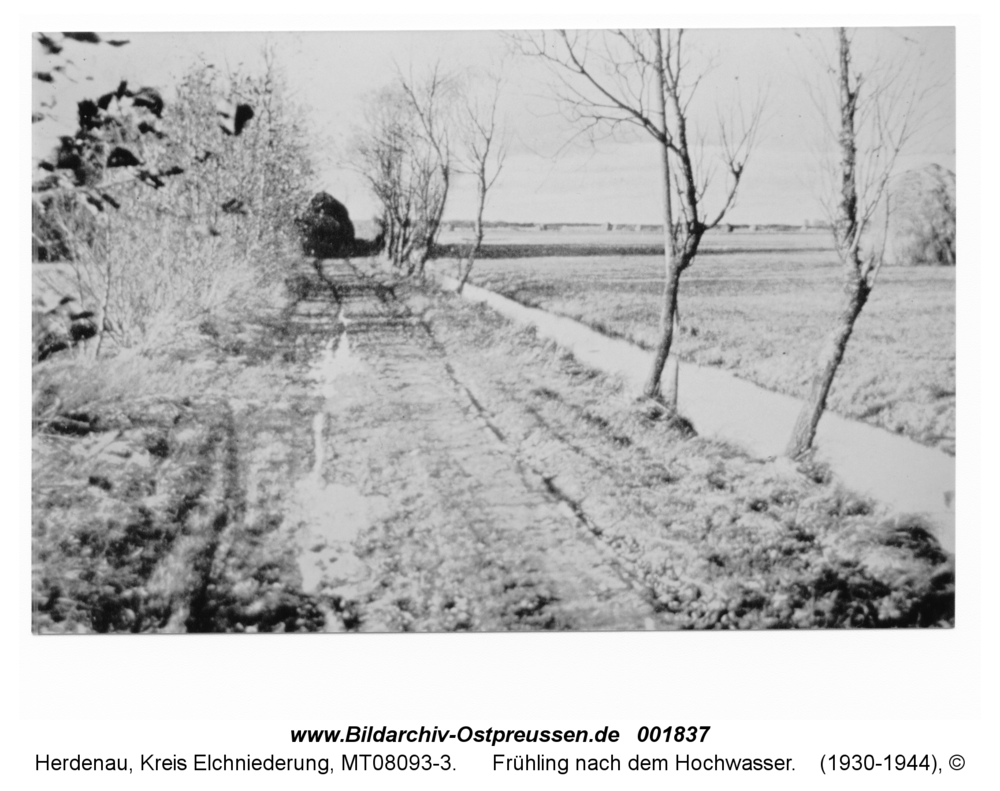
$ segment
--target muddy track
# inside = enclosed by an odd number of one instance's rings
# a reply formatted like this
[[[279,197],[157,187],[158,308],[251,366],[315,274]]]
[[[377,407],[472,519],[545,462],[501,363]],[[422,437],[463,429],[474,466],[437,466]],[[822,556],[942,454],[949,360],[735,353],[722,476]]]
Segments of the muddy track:
[[[319,369],[318,387],[325,390],[323,469],[317,497],[340,496],[354,516],[299,527],[309,539],[302,544],[304,575],[312,592],[352,628],[400,630],[617,629],[652,626],[652,610],[576,514],[541,477],[520,462],[468,388],[455,375],[444,352],[420,317],[394,296],[392,288],[362,275],[343,262],[326,262],[322,276],[341,297],[344,331],[330,365]],[[310,574],[310,562],[321,571]]]
[[[643,629],[657,624],[649,597],[602,543],[576,504],[520,458],[474,393],[475,386],[461,380],[427,323],[407,305],[420,290],[365,275],[344,261],[304,262],[289,278],[291,301],[273,316],[258,317],[245,338],[201,350],[209,369],[221,371],[195,399],[165,395],[131,403],[135,416],[91,415],[81,438],[44,435],[35,462],[61,473],[40,478],[35,488],[35,621],[38,631],[157,632],[391,631]],[[66,446],[79,461],[64,465]]]
[[[198,387],[170,394],[156,392],[87,414],[84,434],[37,433],[33,461],[34,625],[41,632],[480,631],[948,625],[953,613],[954,569],[920,523],[874,513],[873,505],[804,472],[748,457],[731,447],[695,436],[628,397],[624,388],[553,344],[481,307],[346,261],[305,262],[289,277],[290,302],[272,315],[254,317],[241,336],[211,337],[186,369],[167,359],[169,377],[200,375]]]

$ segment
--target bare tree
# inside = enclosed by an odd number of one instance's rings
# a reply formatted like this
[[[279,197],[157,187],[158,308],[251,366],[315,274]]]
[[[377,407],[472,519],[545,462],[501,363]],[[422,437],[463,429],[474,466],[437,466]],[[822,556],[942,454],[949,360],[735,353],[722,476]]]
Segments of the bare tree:
[[[425,154],[420,172],[426,176],[420,183],[421,190],[419,203],[421,232],[415,267],[416,274],[422,274],[427,261],[433,254],[450,187],[453,164],[453,156],[449,129],[451,125],[455,95],[454,79],[443,72],[438,61],[423,81],[415,78],[411,72],[407,77],[397,70],[397,81],[416,119]]]
[[[660,335],[644,394],[662,401],[661,376],[670,351],[677,322],[678,291],[681,274],[694,262],[704,233],[718,225],[732,206],[760,123],[762,103],[759,99],[746,113],[742,106],[727,119],[719,119],[719,148],[728,179],[721,205],[713,215],[706,212],[704,204],[713,169],[701,167],[689,127],[691,104],[704,72],[690,75],[683,30],[638,30],[626,30],[540,33],[518,37],[521,52],[547,61],[558,81],[556,92],[569,118],[581,127],[581,132],[592,135],[630,126],[649,134],[659,145],[662,182],[665,276],[660,323]]]
[[[384,89],[369,97],[366,105],[363,127],[356,133],[352,155],[352,163],[366,181],[381,206],[380,220],[384,234],[385,254],[394,267],[401,268],[409,261],[414,245],[414,208],[418,165],[413,147],[414,129],[399,92],[391,89]]]
[[[453,156],[449,130],[454,97],[453,81],[436,65],[425,79],[419,80],[398,70],[394,83],[369,96],[362,126],[355,133],[352,163],[369,185],[382,207],[381,221],[385,235],[385,251],[392,265],[409,274],[421,274],[436,242],[451,183]]]
[[[460,143],[458,165],[461,171],[475,178],[477,199],[473,240],[459,264],[459,281],[457,291],[461,293],[470,275],[484,238],[483,217],[488,194],[499,176],[505,162],[508,146],[507,130],[502,118],[498,117],[498,108],[504,85],[502,74],[498,69],[486,75],[484,89],[480,92],[473,86],[467,88],[463,108],[458,119]]]
[[[855,324],[871,293],[885,256],[885,235],[872,234],[872,220],[879,214],[889,223],[889,183],[894,174],[899,155],[914,131],[920,96],[917,81],[904,64],[896,63],[863,75],[852,67],[852,39],[844,27],[836,31],[837,47],[836,85],[838,125],[829,131],[835,135],[840,160],[835,172],[836,198],[825,203],[833,231],[835,246],[844,268],[844,299],[834,327],[827,337],[819,356],[809,395],[797,419],[786,452],[791,458],[799,457],[811,448],[834,379]]]

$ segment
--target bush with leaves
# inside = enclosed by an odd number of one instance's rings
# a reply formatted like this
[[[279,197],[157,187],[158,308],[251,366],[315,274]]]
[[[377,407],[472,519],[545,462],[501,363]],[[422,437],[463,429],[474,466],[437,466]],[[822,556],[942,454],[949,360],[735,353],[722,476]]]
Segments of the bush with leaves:
[[[272,59],[268,58],[263,75],[236,74],[224,77],[208,64],[195,67],[184,76],[171,103],[147,87],[134,92],[125,84],[94,102],[80,102],[77,134],[63,139],[52,160],[41,165],[50,173],[36,185],[35,196],[41,241],[51,258],[53,235],[71,260],[80,302],[96,313],[97,354],[108,335],[120,346],[163,345],[184,335],[185,331],[234,313],[253,311],[259,299],[267,299],[285,272],[284,259],[295,252],[297,233],[294,222],[307,200],[312,167],[303,126],[285,96],[284,86]]]
[[[312,198],[306,211],[298,218],[297,222],[302,238],[303,253],[323,259],[352,255],[355,248],[355,230],[346,207],[335,198],[325,192],[319,192]]]
[[[79,101],[77,108],[77,129],[73,135],[64,135],[50,157],[39,162],[40,177],[33,183],[33,217],[35,260],[77,260],[83,253],[81,246],[94,246],[98,238],[96,218],[106,210],[120,208],[120,202],[112,194],[116,188],[135,179],[155,187],[163,186],[165,179],[183,172],[183,168],[162,164],[157,145],[147,145],[147,138],[162,140],[165,136],[161,130],[164,101],[156,89],[145,87],[132,91],[124,80],[116,89],[97,98]]]

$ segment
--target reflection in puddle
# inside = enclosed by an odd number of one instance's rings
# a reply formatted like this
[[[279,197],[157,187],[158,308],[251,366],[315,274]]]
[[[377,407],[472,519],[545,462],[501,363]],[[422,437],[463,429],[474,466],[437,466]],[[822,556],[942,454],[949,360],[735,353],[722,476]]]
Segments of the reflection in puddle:
[[[324,589],[336,588],[342,594],[344,586],[358,585],[368,577],[368,568],[354,554],[352,546],[357,536],[377,518],[383,509],[384,497],[366,498],[357,487],[325,482],[323,474],[328,448],[326,433],[328,414],[332,409],[338,392],[338,383],[346,376],[364,371],[366,367],[363,361],[352,354],[347,329],[349,322],[342,310],[338,319],[344,328],[339,340],[332,336],[311,368],[311,377],[324,401],[324,407],[313,417],[313,463],[309,475],[296,485],[289,521],[299,526],[294,539],[298,547],[297,560],[305,592],[315,594]]]
[[[298,563],[303,579],[303,589],[310,593],[317,593],[322,585],[335,586],[361,581],[366,576],[366,569],[353,554],[352,543],[363,529],[370,525],[374,516],[370,502],[356,488],[337,484],[325,484],[318,476],[311,476],[296,486],[297,521],[303,525],[296,534],[296,542],[299,546]]]
[[[346,328],[348,321],[341,313],[340,322],[346,326],[338,341],[337,337],[331,337],[325,345],[321,353],[312,367],[310,378],[316,383],[320,395],[324,398],[329,400],[335,397],[337,393],[337,379],[347,375],[362,373],[367,369],[364,362],[352,353],[349,335]]]

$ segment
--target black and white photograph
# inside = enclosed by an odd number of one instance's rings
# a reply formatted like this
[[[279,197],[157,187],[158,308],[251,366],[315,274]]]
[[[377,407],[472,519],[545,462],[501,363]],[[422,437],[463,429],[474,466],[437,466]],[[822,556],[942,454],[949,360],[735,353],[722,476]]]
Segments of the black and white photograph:
[[[956,535],[979,524],[956,525],[956,28],[926,26],[241,32],[34,31],[31,36],[31,632],[35,635],[889,630],[956,630]]]

